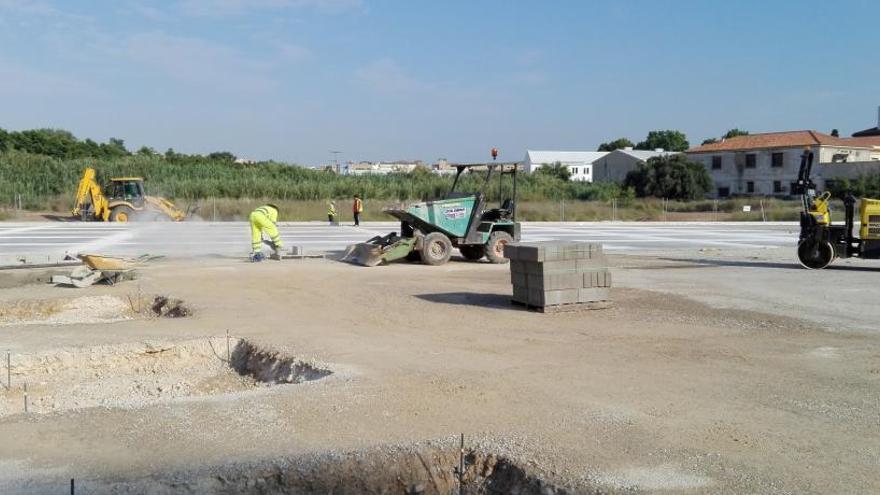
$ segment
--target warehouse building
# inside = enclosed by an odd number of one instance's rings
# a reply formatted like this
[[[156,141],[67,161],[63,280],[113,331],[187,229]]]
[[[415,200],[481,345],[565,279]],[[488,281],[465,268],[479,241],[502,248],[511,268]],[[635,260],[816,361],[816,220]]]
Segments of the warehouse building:
[[[627,173],[647,163],[650,158],[667,156],[679,154],[675,152],[668,152],[662,149],[650,150],[634,150],[631,146],[626,148],[615,150],[609,153],[593,162],[593,182],[616,182],[621,183],[625,180]]]
[[[538,151],[530,150],[526,152],[523,162],[523,170],[527,173],[532,173],[545,165],[551,165],[558,162],[567,167],[571,174],[570,180],[592,182],[593,180],[593,162],[598,159],[608,154],[608,152],[586,151]]]

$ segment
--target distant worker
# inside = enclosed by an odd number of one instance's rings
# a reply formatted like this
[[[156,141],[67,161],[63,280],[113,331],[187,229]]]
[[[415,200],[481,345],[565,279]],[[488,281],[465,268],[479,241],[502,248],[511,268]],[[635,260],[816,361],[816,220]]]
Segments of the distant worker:
[[[354,195],[353,209],[354,226],[359,226],[359,221],[360,215],[363,211],[363,203],[358,194]]]
[[[329,204],[327,212],[328,219],[329,223],[331,226],[336,224],[335,218],[337,213],[336,210],[336,206],[334,201],[330,201]]]
[[[276,224],[279,210],[277,206],[272,204],[269,204],[256,208],[249,216],[252,238],[252,251],[251,260],[255,262],[263,261],[265,258],[261,251],[263,241],[262,234],[264,231],[269,237],[273,246],[274,252],[271,259],[280,259],[282,243]]]

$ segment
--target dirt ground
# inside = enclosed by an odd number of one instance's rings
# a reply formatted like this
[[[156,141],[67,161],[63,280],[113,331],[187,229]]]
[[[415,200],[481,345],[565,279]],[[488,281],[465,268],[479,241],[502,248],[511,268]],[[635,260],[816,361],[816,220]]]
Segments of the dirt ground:
[[[13,390],[0,392],[10,406],[0,410],[0,493],[60,493],[74,477],[83,493],[235,492],[239,486],[270,493],[263,478],[236,485],[232,473],[252,465],[259,469],[283,459],[293,463],[380,451],[432,449],[445,459],[434,475],[422,456],[426,482],[387,488],[387,493],[448,493],[459,435],[463,432],[467,448],[502,457],[553,487],[575,493],[655,492],[680,493],[880,493],[880,350],[875,265],[822,272],[795,269],[783,254],[731,252],[648,258],[612,256],[614,308],[580,313],[538,314],[511,306],[508,267],[460,262],[438,267],[402,264],[367,269],[327,260],[250,263],[225,258],[162,261],[145,268],[137,281],[79,290],[38,285],[0,290],[0,308],[22,308],[39,301],[100,296],[125,301],[142,294],[166,294],[184,300],[194,314],[186,318],[50,319],[59,309],[91,305],[47,302],[46,322],[0,325],[0,349],[11,352]],[[84,356],[59,364],[105,359],[94,349],[125,349],[142,342],[223,342],[227,332],[254,345],[333,372],[311,381],[222,389],[214,394],[158,396],[131,404],[117,402],[25,412],[15,409],[29,372],[15,366],[51,354]],[[54,395],[87,393],[71,384],[53,391]],[[140,357],[124,373],[146,373]],[[31,380],[52,382],[44,367]],[[365,462],[354,463],[373,472],[384,469]],[[337,462],[338,475],[352,466]],[[334,493],[366,491],[348,487]],[[6,311],[20,320],[22,311]],[[112,374],[114,360],[102,372]]]

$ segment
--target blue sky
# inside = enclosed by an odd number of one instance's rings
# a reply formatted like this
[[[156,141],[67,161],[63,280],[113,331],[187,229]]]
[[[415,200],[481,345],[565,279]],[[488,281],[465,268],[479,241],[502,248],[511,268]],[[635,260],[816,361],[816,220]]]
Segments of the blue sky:
[[[329,150],[342,150],[342,160],[418,159],[483,160],[496,145],[505,159],[521,159],[526,149],[593,149],[600,143],[623,135],[639,141],[651,129],[681,129],[694,144],[733,127],[759,131],[838,128],[843,135],[875,125],[880,101],[880,66],[877,62],[875,19],[880,18],[880,1],[556,1],[450,0],[446,1],[332,0],[36,1],[0,0],[0,128],[58,127],[94,139],[123,138],[131,149],[143,145],[186,152],[229,150],[242,157],[283,160],[312,165],[330,160]]]

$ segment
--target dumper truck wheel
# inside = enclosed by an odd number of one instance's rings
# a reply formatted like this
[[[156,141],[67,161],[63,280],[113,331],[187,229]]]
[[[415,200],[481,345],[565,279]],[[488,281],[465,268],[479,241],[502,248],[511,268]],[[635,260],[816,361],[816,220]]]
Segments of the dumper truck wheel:
[[[800,242],[798,246],[798,257],[800,262],[805,268],[812,269],[822,269],[831,264],[835,257],[835,252],[833,247],[828,241],[816,241],[808,239]]]
[[[115,222],[123,222],[121,223],[129,222],[134,220],[134,210],[129,207],[124,205],[120,205],[113,208],[109,217],[110,221]]]
[[[464,258],[471,261],[475,261],[479,260],[485,256],[486,252],[484,246],[480,245],[463,245],[459,246],[459,250]]]
[[[508,233],[501,231],[495,231],[490,236],[485,248],[486,256],[491,263],[500,264],[506,263],[510,260],[504,257],[504,247],[509,243],[513,242],[513,238]]]
[[[449,238],[443,234],[436,231],[425,236],[422,242],[421,254],[422,262],[429,265],[440,265],[444,264],[450,259],[452,248],[452,244]]]

